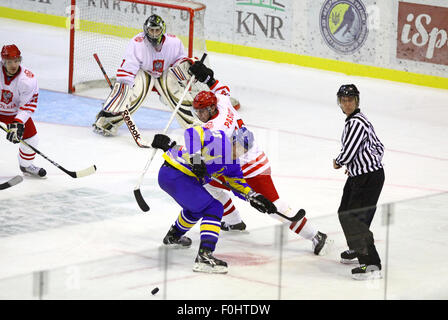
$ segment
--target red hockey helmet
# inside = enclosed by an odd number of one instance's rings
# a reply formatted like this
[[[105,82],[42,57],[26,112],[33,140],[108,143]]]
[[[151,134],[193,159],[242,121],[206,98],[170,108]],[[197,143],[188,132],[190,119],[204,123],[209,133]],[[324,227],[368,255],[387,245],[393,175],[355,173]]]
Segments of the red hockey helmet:
[[[196,96],[193,101],[193,105],[194,109],[203,109],[213,105],[217,106],[217,98],[213,92],[209,91],[200,91]]]
[[[17,46],[14,44],[10,45],[4,45],[1,51],[1,55],[2,59],[12,59],[21,58],[21,53]]]

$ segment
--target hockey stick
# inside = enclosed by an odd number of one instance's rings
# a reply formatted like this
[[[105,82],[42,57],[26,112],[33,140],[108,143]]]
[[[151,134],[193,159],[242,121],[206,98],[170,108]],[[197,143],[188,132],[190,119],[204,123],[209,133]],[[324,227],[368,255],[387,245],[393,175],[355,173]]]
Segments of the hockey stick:
[[[5,182],[0,184],[0,190],[3,190],[18,184],[22,182],[23,181],[23,177],[18,175]]]
[[[247,199],[251,201],[254,201],[261,204],[256,198],[248,196],[244,194],[243,193],[226,182],[223,182],[214,176],[209,175],[208,177],[210,178],[217,183],[228,188],[237,193],[242,195]],[[274,213],[288,220],[293,222],[301,220],[305,215],[306,213],[304,209],[300,209],[296,215],[292,217],[289,217],[277,211],[275,212]]]
[[[73,178],[79,178],[87,176],[93,174],[96,170],[96,166],[94,165],[90,167],[83,170],[77,171],[70,171],[66,169],[57,163],[50,159],[44,154],[34,147],[30,145],[26,142],[24,140],[20,140],[21,143],[30,148],[35,152],[44,158],[64,172],[69,175]],[[0,128],[4,131],[8,133],[10,131],[2,125],[0,125]]]
[[[142,211],[146,212],[150,209],[143,197],[140,190],[140,187],[144,177],[155,155],[158,149],[153,149],[150,157],[146,164],[146,165],[134,189],[134,195],[138,204]],[[166,126],[163,131],[164,135],[168,130],[185,97],[189,90],[195,78],[194,74],[188,82],[186,87],[173,112]],[[204,53],[201,59],[201,63],[204,61],[207,55],[208,54]]]
[[[131,114],[127,108],[125,108],[125,111],[121,113],[121,115],[137,145],[142,148],[151,148],[149,144],[141,138],[141,136],[140,132],[133,119],[131,116]],[[95,52],[93,55],[105,78],[111,90],[113,89],[113,86],[105,70],[102,65],[101,61],[100,61],[98,56]]]

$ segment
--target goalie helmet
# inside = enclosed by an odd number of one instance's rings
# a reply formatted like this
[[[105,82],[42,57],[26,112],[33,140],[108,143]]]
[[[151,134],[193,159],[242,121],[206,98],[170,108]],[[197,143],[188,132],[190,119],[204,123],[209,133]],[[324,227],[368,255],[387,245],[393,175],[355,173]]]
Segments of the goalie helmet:
[[[200,91],[196,96],[193,101],[193,105],[194,109],[202,109],[207,108],[213,105],[217,106],[217,98],[213,92],[209,91]]]
[[[7,45],[3,46],[1,52],[1,56],[2,60],[11,59],[21,58],[21,53],[17,46],[14,44],[10,45]]]
[[[346,85],[342,85],[339,89],[337,93],[337,102],[340,107],[341,103],[341,97],[354,96],[356,101],[357,107],[359,106],[360,96],[359,98],[360,93],[357,88],[354,84],[348,84]]]
[[[154,47],[160,44],[162,41],[163,36],[166,31],[166,27],[165,23],[161,17],[155,14],[153,14],[146,20],[143,26],[143,30],[145,34],[146,37]]]

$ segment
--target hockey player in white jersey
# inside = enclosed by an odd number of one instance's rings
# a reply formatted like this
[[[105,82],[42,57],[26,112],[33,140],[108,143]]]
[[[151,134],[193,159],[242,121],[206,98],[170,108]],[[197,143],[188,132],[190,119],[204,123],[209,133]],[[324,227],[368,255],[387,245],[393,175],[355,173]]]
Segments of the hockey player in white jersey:
[[[3,46],[1,51],[2,67],[0,74],[0,89],[1,93],[0,106],[0,121],[6,124],[8,131],[6,138],[13,143],[18,143],[23,140],[33,147],[37,147],[38,143],[37,132],[34,122],[31,118],[37,107],[39,90],[37,80],[34,74],[27,68],[21,64],[22,58],[21,53],[17,46],[13,44]],[[24,144],[20,144],[18,157],[20,169],[24,174],[42,178],[46,176],[46,170],[42,168],[34,166],[33,161],[35,157],[35,152],[30,148]]]
[[[118,129],[124,122],[121,113],[127,110],[131,115],[139,108],[147,96],[154,90],[158,93],[163,103],[174,109],[181,94],[169,93],[167,89],[167,80],[184,81],[183,71],[179,68],[175,69],[167,77],[167,72],[170,68],[188,60],[188,68],[193,61],[186,56],[183,44],[176,36],[166,33],[166,24],[160,16],[153,14],[144,22],[143,31],[132,38],[127,47],[123,60],[116,73],[116,82],[110,94],[106,100],[93,125],[95,132],[108,136],[115,135]],[[184,128],[190,127],[194,118],[191,112],[191,101],[188,107],[181,107],[177,115],[177,119]]]
[[[263,195],[277,207],[278,212],[292,218],[296,213],[289,204],[279,197],[271,177],[271,170],[269,161],[265,153],[255,140],[252,133],[247,128],[238,113],[233,107],[228,94],[216,94],[211,91],[200,91],[194,99],[193,106],[196,116],[204,123],[203,127],[213,130],[223,130],[230,139],[236,130],[247,137],[244,155],[240,157],[241,166],[244,177],[249,185],[257,192]],[[332,241],[328,239],[327,235],[321,232],[305,217],[298,221],[293,223],[277,215],[270,215],[289,225],[290,230],[302,237],[312,241],[312,247],[315,254],[320,255],[326,254]],[[225,231],[235,230],[244,231],[246,226],[242,220],[238,211],[233,204],[228,192],[223,191],[222,186],[213,181],[205,187],[211,194],[223,204],[224,210],[221,229]],[[201,80],[213,79],[213,71],[204,65],[196,64],[190,71]]]

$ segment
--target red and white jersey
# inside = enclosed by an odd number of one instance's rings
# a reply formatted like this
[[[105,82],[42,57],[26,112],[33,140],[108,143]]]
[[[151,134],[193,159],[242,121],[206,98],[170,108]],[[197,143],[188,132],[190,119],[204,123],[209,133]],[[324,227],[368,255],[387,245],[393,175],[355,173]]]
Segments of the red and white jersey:
[[[14,121],[18,120],[25,124],[37,108],[38,98],[38,92],[39,90],[37,80],[34,74],[28,69],[25,66],[21,65],[17,73],[12,77],[7,78],[5,67],[1,67],[2,69],[0,73],[0,89],[1,93],[0,102],[0,115],[11,116],[15,116]]]
[[[219,80],[215,80],[217,81],[210,87],[210,91],[214,92],[212,93],[219,94],[229,96],[230,94],[230,90],[228,86],[222,85],[219,82]]]
[[[132,38],[127,47],[122,63],[118,69],[116,76],[118,82],[129,84],[131,87],[134,83],[134,79],[140,68],[145,71],[155,78],[159,78],[165,70],[166,70],[177,62],[186,57],[185,50],[183,44],[176,36],[168,34],[164,34],[160,51],[157,51],[146,38],[143,31]]]
[[[238,113],[233,107],[229,95],[215,94],[217,98],[217,107],[218,111],[203,127],[213,130],[221,130],[225,132],[226,136],[230,139],[234,131],[245,125]],[[268,159],[261,147],[254,141],[253,147],[247,151],[244,155],[239,158],[244,178],[249,178],[254,177],[267,171],[267,169],[270,175],[270,164]]]

